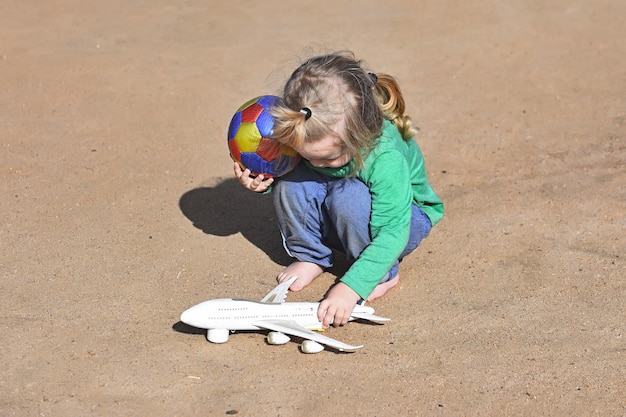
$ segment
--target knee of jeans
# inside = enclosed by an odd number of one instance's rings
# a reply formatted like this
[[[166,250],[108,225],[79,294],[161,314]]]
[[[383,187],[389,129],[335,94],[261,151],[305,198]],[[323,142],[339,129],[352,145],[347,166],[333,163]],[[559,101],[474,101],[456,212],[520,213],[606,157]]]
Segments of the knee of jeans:
[[[353,219],[360,214],[369,221],[371,209],[371,196],[368,189],[364,184],[357,180],[351,182],[345,180],[340,183],[331,186],[324,202],[325,207],[329,213],[332,213],[336,216],[340,216],[345,215]]]
[[[306,190],[301,183],[295,183],[287,181],[277,181],[272,190],[274,204],[277,209],[304,204],[308,201]]]

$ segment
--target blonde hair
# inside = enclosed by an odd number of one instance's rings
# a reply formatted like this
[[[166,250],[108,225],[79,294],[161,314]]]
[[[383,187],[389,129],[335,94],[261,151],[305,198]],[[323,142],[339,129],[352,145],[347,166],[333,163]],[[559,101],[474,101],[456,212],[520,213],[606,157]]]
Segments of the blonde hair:
[[[283,102],[273,107],[271,111],[275,119],[273,137],[282,144],[297,149],[305,143],[316,141],[334,131],[341,137],[345,149],[355,161],[354,172],[361,167],[364,159],[374,146],[381,131],[383,119],[391,120],[397,127],[406,141],[418,132],[412,126],[410,117],[404,115],[405,103],[398,84],[394,77],[386,74],[374,74],[365,70],[362,61],[356,59],[352,52],[337,52],[311,58],[302,63],[292,74],[285,85],[283,93]]]

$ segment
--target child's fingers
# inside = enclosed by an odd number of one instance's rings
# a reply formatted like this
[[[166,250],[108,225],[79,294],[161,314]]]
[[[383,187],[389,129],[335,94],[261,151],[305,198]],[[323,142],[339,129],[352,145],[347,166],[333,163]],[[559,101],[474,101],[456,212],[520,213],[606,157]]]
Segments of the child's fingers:
[[[239,164],[235,162],[233,166],[234,171],[235,175],[241,184],[248,189],[252,191],[258,192],[262,192],[266,191],[273,182],[273,178],[265,178],[262,174],[255,177],[251,177],[251,171],[247,168],[243,170]]]
[[[335,307],[325,299],[320,304],[318,308],[318,319],[322,324],[322,328],[329,328],[330,324],[333,322],[335,313]]]

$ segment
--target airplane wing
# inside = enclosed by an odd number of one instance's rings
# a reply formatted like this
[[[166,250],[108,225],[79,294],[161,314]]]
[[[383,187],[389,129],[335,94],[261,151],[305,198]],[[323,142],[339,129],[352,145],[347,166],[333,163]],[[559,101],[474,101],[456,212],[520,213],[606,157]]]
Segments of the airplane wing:
[[[255,321],[253,324],[258,327],[291,335],[314,341],[339,350],[340,351],[352,352],[364,346],[363,345],[355,346],[346,344],[335,339],[322,335],[317,332],[309,330],[299,325],[292,321],[280,320],[268,320],[264,321]]]
[[[297,275],[278,285],[263,298],[260,302],[269,303],[281,303],[285,301],[290,285],[297,279]]]

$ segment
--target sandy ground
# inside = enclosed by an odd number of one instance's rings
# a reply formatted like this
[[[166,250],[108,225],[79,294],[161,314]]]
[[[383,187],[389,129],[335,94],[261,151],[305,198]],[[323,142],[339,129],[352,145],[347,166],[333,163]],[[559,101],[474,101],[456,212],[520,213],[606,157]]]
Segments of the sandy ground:
[[[315,1],[125,1],[29,0],[0,2],[1,179],[0,412],[2,416],[459,416],[626,416],[626,20],[626,3],[620,0],[490,1]],[[330,336],[365,347],[354,354],[301,354],[296,343],[269,347],[262,333],[234,333],[226,345],[209,344],[200,332],[178,322],[182,310],[205,299],[227,296],[259,299],[276,284],[274,277],[288,261],[280,246],[270,198],[245,191],[232,178],[224,133],[235,109],[252,96],[275,93],[302,56],[335,49],[351,49],[376,71],[394,73],[402,83],[410,113],[417,120],[431,181],[446,204],[446,216],[420,248],[401,265],[402,283],[372,307],[392,321],[382,327],[356,323],[327,332]],[[302,293],[291,294],[289,300],[317,301],[333,282],[340,269],[326,273]]]

